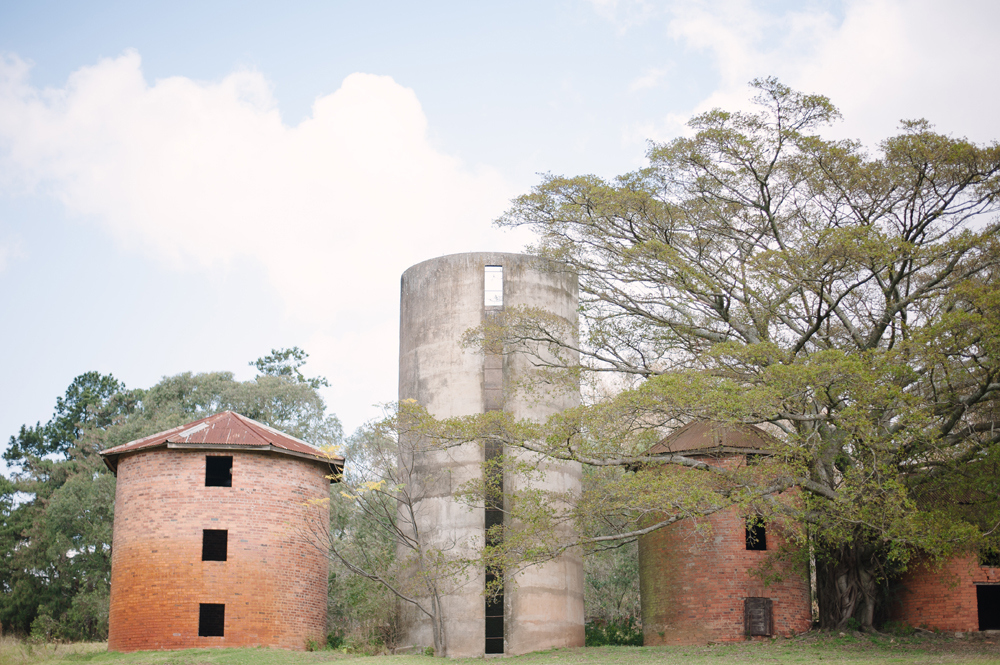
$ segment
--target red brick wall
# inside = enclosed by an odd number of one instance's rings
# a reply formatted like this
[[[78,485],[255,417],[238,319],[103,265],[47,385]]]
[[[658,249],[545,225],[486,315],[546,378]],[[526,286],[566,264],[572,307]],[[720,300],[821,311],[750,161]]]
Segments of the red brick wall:
[[[980,565],[975,555],[953,559],[940,568],[919,563],[912,566],[899,581],[898,593],[892,615],[893,619],[904,622],[910,626],[947,631],[979,631],[976,583],[1000,583],[1000,569]]]
[[[746,550],[745,520],[734,508],[699,520],[698,524],[703,530],[707,522],[710,529],[697,532],[693,520],[685,520],[641,537],[639,543],[640,584],[644,645],[697,644],[712,641],[735,641],[744,639],[744,598],[763,597],[772,599],[773,632],[779,635],[791,635],[807,631],[811,625],[810,590],[806,563],[793,556],[771,560],[783,579],[766,586],[761,579],[749,574],[782,548],[788,549],[787,541],[772,524],[767,527],[767,551]]]
[[[307,639],[325,641],[327,601],[328,560],[305,531],[328,524],[328,505],[317,501],[329,497],[329,482],[321,465],[286,455],[233,451],[233,487],[205,487],[205,452],[158,449],[121,458],[118,468],[113,541],[109,649],[116,651],[262,645],[302,650]],[[199,603],[225,603],[225,637],[198,637]],[[228,529],[228,560],[224,562],[202,560],[202,529]]]

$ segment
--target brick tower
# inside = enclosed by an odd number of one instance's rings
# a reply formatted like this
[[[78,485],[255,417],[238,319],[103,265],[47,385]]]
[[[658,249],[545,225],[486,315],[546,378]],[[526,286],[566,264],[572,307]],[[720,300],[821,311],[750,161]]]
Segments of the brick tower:
[[[697,644],[712,641],[738,641],[750,636],[789,635],[807,631],[811,625],[810,590],[806,563],[790,558],[773,559],[771,573],[779,573],[781,580],[767,584],[751,573],[778,550],[790,546],[780,530],[769,524],[753,524],[748,528],[747,517],[730,508],[699,519],[700,524],[711,526],[706,532],[696,532],[691,520],[683,520],[639,538],[641,609],[645,645]],[[726,468],[754,462],[759,455],[767,455],[776,442],[764,430],[751,426],[723,426],[698,422],[685,426],[649,450],[650,455],[677,453]],[[641,473],[661,473],[675,470],[647,469]]]
[[[328,522],[329,483],[343,469],[343,457],[332,457],[305,443],[233,412],[225,412],[101,452],[117,481],[112,557],[109,650],[122,651],[216,647],[268,646],[303,650],[308,640],[325,641],[328,583],[328,559],[320,541]]]

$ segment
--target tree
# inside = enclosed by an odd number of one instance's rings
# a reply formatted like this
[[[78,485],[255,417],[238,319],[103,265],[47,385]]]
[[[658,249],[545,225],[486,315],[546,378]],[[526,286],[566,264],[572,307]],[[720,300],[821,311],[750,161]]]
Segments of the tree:
[[[107,427],[119,414],[111,404],[113,398],[126,392],[124,384],[111,376],[91,371],[76,377],[67,389],[64,396],[57,398],[54,417],[44,426],[37,422],[34,427],[22,426],[17,436],[12,436],[3,457],[8,462],[17,462],[32,457],[40,458],[47,455],[66,456],[85,428],[94,427]],[[128,407],[121,403],[122,408]]]
[[[329,530],[319,530],[306,535],[314,544],[328,553],[334,566],[342,572],[337,580],[337,598],[355,588],[364,588],[370,595],[383,600],[389,594],[399,601],[401,613],[417,612],[431,619],[434,655],[447,656],[442,597],[469,581],[469,570],[478,570],[481,563],[479,556],[469,556],[466,543],[436,542],[422,530],[416,514],[424,494],[434,497],[435,485],[443,479],[416,472],[423,446],[437,447],[421,436],[427,413],[406,402],[381,420],[369,422],[351,436],[347,445],[348,464],[338,494],[331,497],[331,522]],[[392,634],[405,617],[392,616],[386,626]]]
[[[578,367],[548,361],[566,337],[543,312],[509,307],[502,324],[469,335],[532,355],[556,376],[585,377],[594,401],[539,425],[490,416],[443,423],[442,437],[490,439],[599,468],[667,464],[690,469],[686,474],[637,474],[584,491],[573,518],[583,523],[609,511],[625,518],[617,534],[584,538],[585,544],[632,537],[678,520],[735,506],[783,514],[799,524],[816,548],[822,623],[843,628],[850,618],[872,627],[881,582],[915,556],[946,557],[996,541],[997,505],[983,502],[974,521],[929,488],[962,486],[967,495],[992,491],[981,472],[1000,452],[996,414],[1000,388],[997,223],[991,218],[1000,208],[1000,145],[982,146],[936,133],[926,121],[908,121],[870,155],[859,142],[826,140],[816,132],[840,117],[828,98],[795,92],[774,79],[753,80],[757,113],[712,111],[690,119],[691,136],[649,146],[649,167],[615,178],[546,176],[532,192],[516,199],[497,224],[533,229],[540,240],[530,251],[568,266],[579,273],[583,329],[576,348],[582,360]],[[695,419],[763,424],[783,441],[766,465],[731,472],[681,455],[647,458],[641,453],[674,428]],[[775,500],[779,493],[800,487],[801,501]]]
[[[317,390],[322,387],[329,387],[328,381],[323,377],[316,377],[308,379],[301,373],[300,368],[305,364],[309,354],[296,346],[288,349],[273,349],[270,355],[258,359],[249,364],[257,369],[260,375],[284,377],[296,383],[305,383]]]

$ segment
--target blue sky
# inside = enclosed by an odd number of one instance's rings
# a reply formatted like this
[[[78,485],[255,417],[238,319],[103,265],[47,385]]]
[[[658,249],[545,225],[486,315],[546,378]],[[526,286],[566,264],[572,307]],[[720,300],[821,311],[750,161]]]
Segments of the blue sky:
[[[411,264],[446,253],[485,250],[519,251],[531,237],[495,230],[491,224],[512,197],[529,190],[541,173],[615,175],[642,166],[647,141],[677,137],[689,115],[717,106],[746,108],[750,78],[774,74],[797,89],[829,95],[845,114],[830,136],[856,137],[871,145],[894,132],[901,118],[927,117],[940,131],[984,142],[998,138],[1000,11],[993,3],[885,0],[809,2],[568,0],[549,2],[296,2],[45,2],[0,4],[0,339],[6,352],[0,382],[0,442],[25,423],[49,419],[55,399],[76,375],[92,369],[112,373],[132,387],[146,387],[178,371],[228,370],[250,379],[248,362],[278,347],[298,345],[313,354],[308,369],[331,379],[325,398],[349,431],[379,412],[373,405],[395,399],[399,276]]]

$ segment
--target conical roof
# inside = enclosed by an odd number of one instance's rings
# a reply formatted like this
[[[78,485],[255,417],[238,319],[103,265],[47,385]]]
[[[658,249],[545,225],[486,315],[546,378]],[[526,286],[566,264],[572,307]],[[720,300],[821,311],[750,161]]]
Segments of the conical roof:
[[[329,454],[299,439],[232,411],[226,411],[148,436],[100,452],[111,471],[116,473],[118,458],[122,455],[158,447],[182,449],[196,449],[256,451],[266,451],[310,459],[330,464],[336,473],[342,472],[344,461],[342,456]]]
[[[775,449],[781,444],[776,438],[756,426],[743,424],[727,424],[697,421],[688,424],[665,438],[647,451],[646,455],[656,455],[678,453],[716,454],[721,453],[766,453]]]

